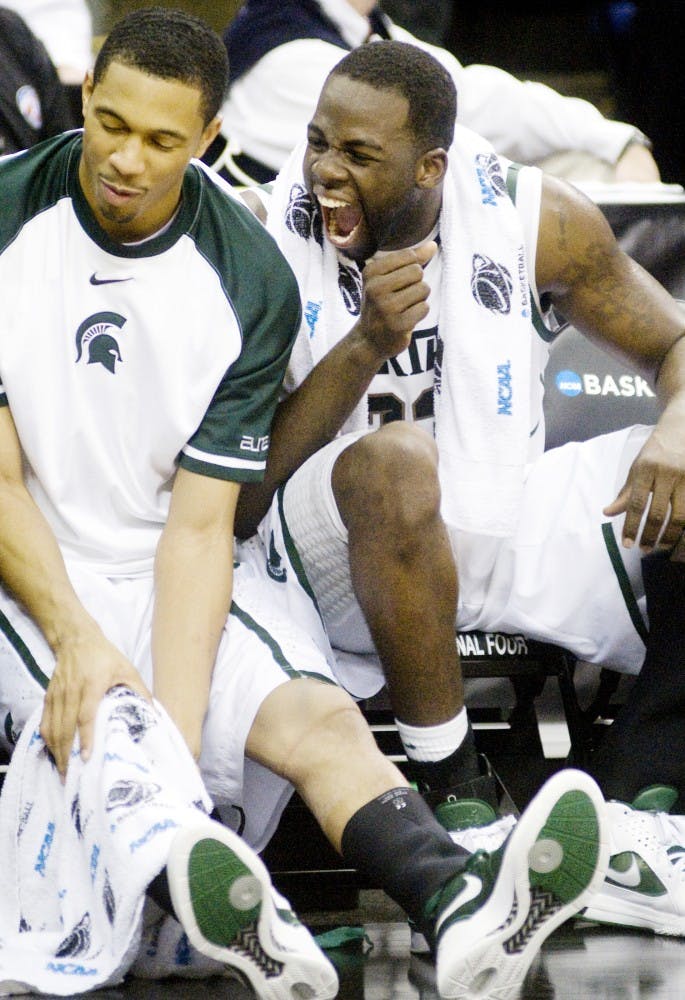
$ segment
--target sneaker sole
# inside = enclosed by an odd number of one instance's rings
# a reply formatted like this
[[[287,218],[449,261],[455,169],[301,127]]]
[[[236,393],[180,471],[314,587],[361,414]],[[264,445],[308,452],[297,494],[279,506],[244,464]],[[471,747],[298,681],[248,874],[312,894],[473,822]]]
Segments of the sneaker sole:
[[[202,953],[241,973],[262,1000],[330,1000],[337,995],[338,985],[334,969],[312,940],[312,955],[283,949],[275,939],[271,928],[279,918],[271,894],[271,880],[264,864],[237,835],[219,824],[207,821],[197,826],[180,829],[173,839],[167,863],[168,880],[174,909],[191,943]]]
[[[579,916],[580,919],[605,924],[646,930],[661,936],[676,937],[685,937],[685,918],[674,913],[660,912],[651,905],[648,897],[643,903],[611,898],[601,887],[589,904]]]
[[[604,800],[595,782],[584,772],[566,769],[551,777],[533,799],[519,820],[506,846],[494,889],[484,906],[469,919],[451,926],[442,943],[452,929],[454,954],[446,953],[443,962],[440,945],[438,951],[438,992],[446,1000],[473,1000],[486,997],[497,1000],[511,997],[513,991],[521,986],[532,961],[545,940],[555,929],[581,909],[603,881],[609,857]]]

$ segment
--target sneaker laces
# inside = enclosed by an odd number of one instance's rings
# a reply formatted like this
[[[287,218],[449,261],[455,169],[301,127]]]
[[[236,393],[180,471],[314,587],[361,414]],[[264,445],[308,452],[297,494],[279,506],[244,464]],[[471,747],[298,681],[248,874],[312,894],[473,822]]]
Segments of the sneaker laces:
[[[664,811],[636,809],[624,803],[610,801],[608,805],[610,818],[622,832],[617,843],[612,837],[612,852],[625,850],[625,836],[634,846],[630,849],[635,849],[642,853],[646,851],[648,856],[653,852],[669,861],[668,873],[675,878],[685,880],[685,817],[672,815]]]

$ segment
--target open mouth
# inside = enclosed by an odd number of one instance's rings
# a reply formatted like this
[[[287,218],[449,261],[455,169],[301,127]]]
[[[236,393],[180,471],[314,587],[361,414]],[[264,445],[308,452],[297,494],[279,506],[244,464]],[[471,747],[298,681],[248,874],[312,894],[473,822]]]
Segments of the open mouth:
[[[324,196],[319,196],[318,200],[322,211],[327,237],[336,247],[345,248],[354,242],[355,235],[362,220],[362,213],[360,208],[338,199]]]

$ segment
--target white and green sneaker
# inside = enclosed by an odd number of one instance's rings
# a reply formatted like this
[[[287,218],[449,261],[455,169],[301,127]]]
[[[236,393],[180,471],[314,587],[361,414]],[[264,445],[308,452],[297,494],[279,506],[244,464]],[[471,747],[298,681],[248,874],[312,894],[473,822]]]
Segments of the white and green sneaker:
[[[338,979],[334,967],[319,948],[307,928],[299,922],[286,900],[275,891],[265,865],[240,837],[219,823],[205,819],[196,825],[179,830],[173,839],[167,864],[167,873],[173,906],[190,942],[199,952],[243,975],[260,1000],[328,1000],[338,994]]]
[[[598,922],[651,930],[656,934],[685,936],[685,816],[670,816],[669,810],[677,797],[677,791],[667,786],[651,786],[642,791],[630,805],[615,801],[607,803],[610,838],[610,861],[605,880],[584,911],[583,918]]]
[[[433,906],[438,995],[453,1000],[481,997],[503,1000],[519,987],[542,943],[559,925],[577,913],[604,879],[608,857],[604,800],[595,782],[586,773],[566,768],[549,779],[527,807],[503,845],[491,853],[477,851],[466,863],[466,869],[444,888]]]
[[[435,811],[436,818],[447,831],[454,842],[470,853],[481,851],[490,853],[501,847],[515,825],[517,820],[516,816],[510,814],[498,817],[491,805],[485,801],[472,798],[448,800],[438,806]],[[420,932],[410,919],[410,950],[412,954],[421,955],[430,953],[431,948],[424,934]]]

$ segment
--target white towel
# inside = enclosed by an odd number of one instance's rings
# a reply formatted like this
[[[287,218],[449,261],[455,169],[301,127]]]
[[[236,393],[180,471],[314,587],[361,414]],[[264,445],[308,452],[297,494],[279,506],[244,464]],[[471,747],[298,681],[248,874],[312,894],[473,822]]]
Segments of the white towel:
[[[285,380],[286,391],[293,392],[331,348],[348,333],[358,317],[361,300],[361,277],[356,265],[342,257],[323,236],[322,219],[316,202],[307,195],[302,173],[302,160],[306,144],[301,144],[292,154],[274,182],[268,206],[267,226],[293,269],[299,286],[303,312],[302,322],[291,356]],[[340,432],[366,429],[368,425],[368,408],[364,397]]]
[[[435,434],[439,452],[443,516],[447,522],[466,531],[501,536],[513,534],[518,518],[529,444],[532,352],[531,306],[522,225],[505,185],[507,161],[501,161],[479,135],[458,127],[450,154],[450,167],[444,185],[440,229],[444,258],[439,332],[443,347],[442,361],[434,382]]]
[[[522,226],[517,212],[506,191],[505,174],[510,162],[496,155],[487,141],[458,125],[450,152],[439,230],[443,259],[443,273],[439,331],[442,357],[435,370],[436,438],[440,454],[440,476],[443,489],[443,515],[450,524],[469,531],[508,536],[515,527],[528,450],[532,335],[531,312]],[[286,389],[293,392],[312,368],[349,330],[358,317],[361,300],[360,272],[324,239],[319,208],[306,192],[302,174],[303,143],[293,153],[274,183],[267,225],[296,273],[303,305],[303,319],[286,379]],[[364,399],[344,426],[342,432],[364,428],[369,424]]]
[[[178,732],[159,705],[152,706],[126,689],[116,688],[103,699],[98,712],[92,756],[85,764],[74,750],[63,786],[39,733],[40,709],[30,718],[15,749],[0,799],[0,995],[29,991],[68,996],[119,982],[135,959],[138,948],[145,888],[164,866],[175,830],[213,808],[194,762]]]

